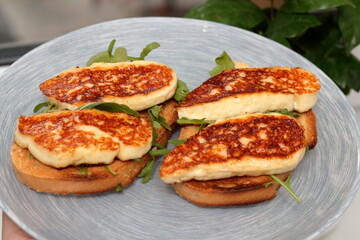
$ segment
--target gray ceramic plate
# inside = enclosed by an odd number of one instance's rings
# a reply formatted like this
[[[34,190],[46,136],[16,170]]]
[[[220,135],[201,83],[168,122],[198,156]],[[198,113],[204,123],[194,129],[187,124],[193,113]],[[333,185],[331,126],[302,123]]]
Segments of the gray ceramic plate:
[[[339,90],[327,76],[310,62],[288,49],[274,42],[257,35],[235,28],[211,22],[173,18],[134,18],[103,23],[78,30],[51,41],[37,48],[14,63],[0,78],[1,92],[1,109],[0,122],[1,126],[0,171],[0,205],[8,215],[35,238],[42,239],[306,239],[317,237],[332,225],[346,209],[357,191],[359,184],[359,156],[360,132],[355,113]],[[103,194],[86,196],[59,196],[35,192],[20,184],[11,168],[9,150],[12,143],[15,121],[20,114],[29,115],[36,104],[45,100],[38,88],[39,83],[66,69],[79,65],[84,65],[90,56],[106,49],[111,39],[117,39],[117,46],[127,47],[130,56],[137,56],[145,45],[153,41],[158,41],[162,46],[149,54],[147,59],[166,63],[177,71],[179,79],[185,81],[192,89],[208,78],[208,73],[215,65],[214,59],[224,50],[234,59],[246,62],[255,67],[282,65],[280,66],[302,67],[311,71],[321,80],[322,86],[318,103],[314,110],[318,120],[319,141],[316,149],[309,152],[297,168],[292,179],[292,186],[303,201],[300,205],[283,189],[280,190],[277,198],[268,202],[245,207],[205,208],[196,206],[185,201],[159,179],[157,172],[161,159],[157,160],[156,173],[154,178],[146,184],[137,181],[121,193],[111,192]]]

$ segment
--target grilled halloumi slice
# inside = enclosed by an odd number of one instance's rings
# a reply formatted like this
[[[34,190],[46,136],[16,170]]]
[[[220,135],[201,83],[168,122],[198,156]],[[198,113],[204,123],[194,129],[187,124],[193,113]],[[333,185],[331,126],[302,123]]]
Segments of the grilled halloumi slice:
[[[274,111],[284,109],[291,111],[305,112],[312,108],[316,103],[320,86],[319,80],[310,72],[300,68],[278,67],[270,67],[266,68],[243,68],[226,70],[219,74],[214,76],[206,81],[190,93],[178,107],[179,118],[184,117],[190,119],[200,119],[205,118],[211,120],[223,119],[249,113]]]
[[[152,128],[148,118],[131,116],[125,113],[113,113],[101,111],[93,109],[85,110],[61,111],[50,113],[39,114],[31,116],[20,116],[17,122],[17,127],[15,133],[15,141],[21,148],[28,148],[31,154],[42,163],[58,168],[66,167],[70,165],[91,164],[110,164],[116,156],[121,160],[126,160],[135,159],[141,157],[148,152],[151,146],[152,134]]]
[[[143,110],[163,102],[169,99],[174,95],[177,84],[177,78],[174,70],[164,64],[151,61],[134,61],[132,62],[106,63],[95,63],[88,67],[77,67],[63,72],[57,76],[46,81],[40,84],[40,89],[50,102],[57,105],[61,109],[66,109],[73,110],[86,104],[93,102],[113,102],[126,105],[137,111]]]
[[[306,147],[304,129],[296,120],[288,116],[279,114],[250,114],[218,121],[208,126],[190,138],[184,143],[174,148],[164,159],[160,169],[160,176],[164,182],[169,184],[186,181],[193,179],[198,180],[204,180],[221,179],[236,176],[255,176],[284,173],[294,169],[304,156]]]

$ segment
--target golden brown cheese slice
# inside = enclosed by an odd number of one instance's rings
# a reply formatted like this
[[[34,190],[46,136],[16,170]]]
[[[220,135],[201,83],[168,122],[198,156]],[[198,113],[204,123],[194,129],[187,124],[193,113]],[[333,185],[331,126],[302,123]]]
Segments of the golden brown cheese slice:
[[[249,113],[273,111],[284,109],[291,111],[305,112],[312,108],[317,102],[317,94],[320,89],[320,84],[318,79],[310,72],[300,68],[278,67],[270,67],[266,68],[246,68],[226,70],[219,74],[214,76],[206,81],[188,95],[178,108],[179,118],[183,117],[191,119],[201,119],[203,118],[217,120]]]
[[[175,93],[177,82],[177,78],[174,70],[164,64],[150,61],[135,61],[133,62],[107,63],[95,63],[88,67],[78,67],[64,72],[40,84],[40,90],[47,96],[49,101],[57,105],[62,109],[68,109],[73,110],[86,104],[93,102],[115,102],[121,104],[125,104],[131,108],[138,111],[143,110],[170,99]]]
[[[305,139],[304,130],[295,119],[288,116],[277,114],[251,114],[219,121],[207,127],[195,135],[191,137],[184,143],[174,148],[164,159],[160,171],[160,176],[164,182],[169,184],[186,181],[191,179],[200,180],[207,180],[227,178],[235,176],[256,176],[283,173],[294,169],[303,157],[305,152]]]
[[[15,141],[21,148],[28,148],[31,154],[37,159],[45,164],[59,168],[71,165],[90,164],[107,164],[112,162],[116,156],[121,160],[126,160],[139,158],[148,152],[151,146],[152,132],[151,124],[147,118],[130,116],[124,113],[112,113],[91,109],[86,110],[62,111],[51,113],[47,113],[30,116],[20,116],[17,123],[17,128],[15,132]]]

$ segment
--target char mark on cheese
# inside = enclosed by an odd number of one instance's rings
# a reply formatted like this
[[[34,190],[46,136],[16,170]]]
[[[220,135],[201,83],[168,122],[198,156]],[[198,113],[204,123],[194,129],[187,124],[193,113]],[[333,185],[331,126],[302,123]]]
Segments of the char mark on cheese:
[[[200,86],[191,92],[184,100],[179,107],[187,107],[202,103],[214,102],[227,97],[243,94],[260,93],[262,92],[288,94],[300,94],[313,93],[317,92],[320,88],[319,80],[311,72],[299,68],[277,67],[270,67],[268,68],[255,68],[233,69],[226,70],[219,74],[212,77],[206,81]]]
[[[101,151],[107,150],[112,151],[118,150],[121,141],[124,145],[139,146],[148,142],[151,137],[151,125],[147,118],[134,117],[123,113],[106,113],[91,109],[93,110],[64,111],[48,114],[41,114],[30,116],[21,116],[18,120],[18,129],[21,134],[33,138],[36,143],[51,152],[66,152],[70,154],[80,147],[90,148],[95,146]],[[92,129],[103,132],[99,138]]]
[[[161,64],[149,64],[135,65],[128,64],[123,66],[109,68],[87,67],[79,68],[72,71],[67,71],[59,75],[40,84],[40,89],[46,96],[54,98],[61,102],[72,104],[79,102],[85,103],[98,102],[104,98],[109,96],[114,97],[128,97],[136,95],[146,95],[149,93],[168,86],[173,78],[173,70],[165,65]]]
[[[178,170],[182,171],[203,165],[209,166],[213,164],[224,163],[230,161],[242,161],[244,157],[251,157],[272,160],[274,157],[278,159],[285,159],[290,155],[305,147],[305,142],[304,129],[298,124],[296,120],[286,116],[264,115],[260,117],[252,116],[238,121],[238,119],[229,119],[210,125],[203,130],[188,139],[185,143],[180,145],[173,149],[171,153],[166,156],[162,164],[160,175],[163,176],[170,175]]]

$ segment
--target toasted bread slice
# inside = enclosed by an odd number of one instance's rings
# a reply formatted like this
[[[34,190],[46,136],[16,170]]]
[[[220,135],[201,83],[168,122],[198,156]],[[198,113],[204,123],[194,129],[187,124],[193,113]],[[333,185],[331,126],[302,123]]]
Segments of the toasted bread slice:
[[[280,186],[277,182],[267,187],[264,187],[265,184],[274,181],[270,176],[264,176],[252,177],[244,176],[242,177],[235,177],[218,180],[200,181],[192,180],[180,183],[173,184],[175,191],[181,196],[191,202],[203,206],[210,206],[214,207],[218,206],[241,205],[246,205],[258,203],[272,199],[276,197],[277,190]],[[275,175],[283,181],[285,181],[290,176],[291,172],[288,172]]]
[[[113,189],[119,184],[124,187],[132,183],[139,173],[144,167],[147,161],[151,159],[149,154],[144,155],[139,161],[124,161],[116,160],[105,166],[117,174],[115,175],[105,168],[104,165],[86,166],[88,174],[84,175],[75,167],[71,166],[64,168],[57,168],[51,167],[42,163],[30,155],[28,149],[20,148],[15,142],[11,150],[12,166],[18,178],[22,183],[39,192],[46,192],[64,194],[72,193],[77,194],[99,193]],[[175,108],[177,104],[175,101],[171,100],[163,104],[160,114],[172,128],[174,130],[176,126],[177,113]],[[158,135],[157,142],[165,146],[172,132],[164,128],[156,129]]]
[[[92,109],[81,109],[83,110],[64,111],[60,111],[29,116],[20,116],[15,133],[15,141],[21,148],[28,148],[33,156],[44,164],[58,168],[66,167],[70,165],[93,164],[107,164],[113,161],[115,156],[121,160],[126,160],[139,158],[150,150],[152,138],[152,128],[149,119],[145,117],[136,117],[123,113],[113,113]]]
[[[244,205],[257,203],[269,200],[275,198],[280,184],[275,183],[265,188],[265,184],[274,180],[269,176],[264,175],[262,176],[246,176],[204,181],[191,180],[179,183],[174,183],[173,186],[176,192],[181,196],[191,202],[203,206],[217,206],[240,205]],[[315,114],[311,110],[297,117],[296,118],[303,127],[304,129],[306,141],[306,145],[313,149],[317,143],[317,135]],[[198,126],[187,126],[182,128],[179,139],[185,139],[189,138],[197,133],[199,128]],[[288,178],[291,173],[291,171],[275,175],[284,181]]]
[[[289,116],[273,113],[275,114],[250,114],[228,119],[218,121],[210,125],[195,135],[191,137],[184,143],[176,147],[165,157],[160,170],[160,175],[163,181],[169,184],[177,182],[181,182],[193,179],[200,180],[208,180],[226,178],[236,176],[254,176],[276,174],[290,171],[295,168],[305,154],[306,149],[304,128],[297,121]]]
[[[151,61],[135,61],[131,62],[109,63],[95,63],[88,67],[77,67],[63,72],[57,76],[46,81],[40,84],[40,89],[50,102],[57,105],[61,109],[68,109],[73,110],[86,104],[93,102],[115,102],[121,104],[125,104],[135,110],[140,111],[161,103],[169,99],[174,95],[177,84],[177,79],[175,71],[164,64]]]
[[[278,67],[269,67],[267,68],[248,68],[232,69],[226,70],[219,74],[214,76],[206,81],[190,93],[178,107],[178,113],[180,118],[197,119],[205,118],[209,120],[217,120],[249,113],[273,111],[284,109],[288,109],[290,111],[305,112],[311,109],[315,105],[320,87],[320,81],[310,72],[300,68]]]

